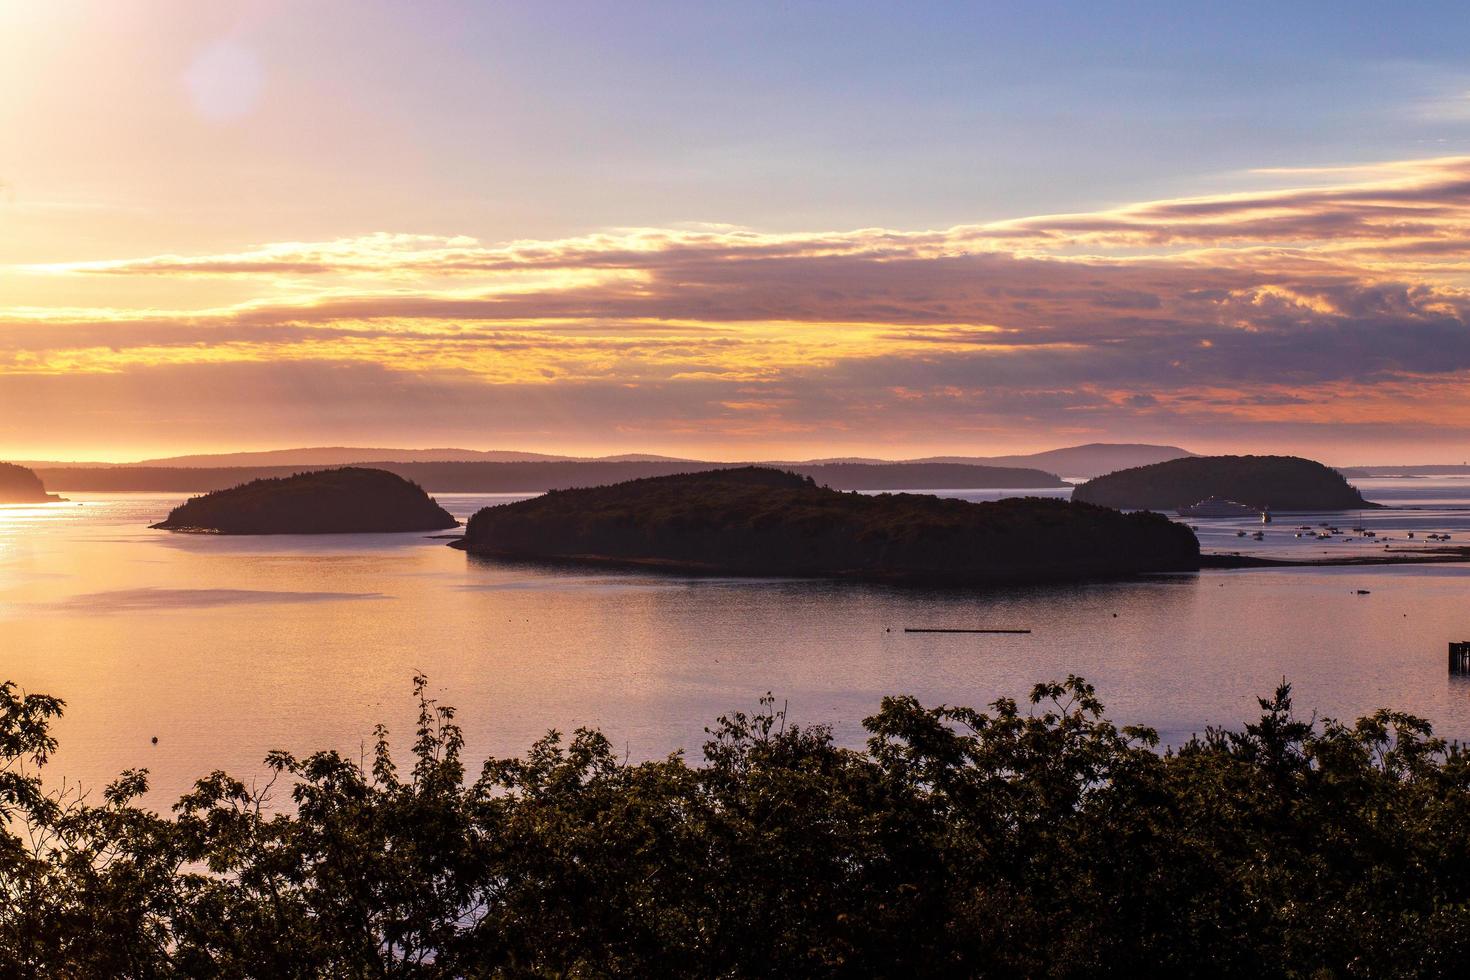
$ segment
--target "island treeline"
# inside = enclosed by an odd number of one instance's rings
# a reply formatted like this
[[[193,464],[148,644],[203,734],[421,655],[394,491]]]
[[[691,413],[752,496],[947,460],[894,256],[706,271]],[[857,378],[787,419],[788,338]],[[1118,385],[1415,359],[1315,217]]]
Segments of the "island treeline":
[[[748,467],[630,481],[605,487],[554,491],[540,497],[482,509],[469,520],[461,546],[474,555],[630,563],[732,574],[813,576],[955,584],[1069,579],[1198,569],[1199,544],[1191,529],[1153,513],[1125,514],[1107,508],[1034,497],[976,503],[921,494],[861,495],[819,487],[808,477],[769,468]]]
[[[63,499],[59,496],[47,493],[42,480],[31,469],[10,463],[0,462],[0,504],[11,503],[34,503],[55,502]]]
[[[1036,688],[1026,706],[1002,698],[985,711],[887,697],[866,722],[866,750],[839,748],[827,727],[796,725],[766,697],[757,711],[723,716],[710,728],[699,765],[681,755],[633,764],[598,731],[551,732],[520,758],[493,758],[470,774],[454,712],[426,698],[418,678],[420,717],[409,764],[401,769],[381,728],[370,756],[270,754],[276,794],[216,771],[162,816],[139,805],[147,774],[127,771],[95,801],[45,794],[36,770],[57,747],[50,730],[62,703],[0,684],[0,971],[13,976],[139,977],[888,976],[1461,976],[1470,966],[1470,756],[1413,716],[1382,710],[1350,724],[1299,718],[1284,683],[1243,729],[1211,731],[1165,753],[1152,730],[1109,723],[1092,687],[1072,677]]]
[[[306,534],[397,532],[440,530],[458,527],[458,522],[420,487],[393,473],[370,468],[344,467],[258,480],[196,497],[173,509],[165,520],[151,527],[164,530],[234,534]]]
[[[680,462],[558,461],[550,462],[374,462],[371,467],[392,472],[433,492],[482,492],[537,493],[547,490],[594,486],[641,478],[724,468],[730,464]],[[844,490],[957,489],[1043,489],[1069,486],[1055,474],[1035,469],[948,463],[834,463],[798,465],[792,469],[825,485]],[[113,467],[47,467],[37,470],[48,486],[76,492],[154,491],[159,492],[205,492],[228,488],[251,480],[289,476],[304,470],[329,468],[294,466],[194,467],[117,466]]]
[[[1374,507],[1339,472],[1312,460],[1289,456],[1198,456],[1181,458],[1107,474],[1082,483],[1074,492],[1072,499],[1122,509],[1178,510],[1215,496],[1263,510],[1302,511],[1348,510]]]

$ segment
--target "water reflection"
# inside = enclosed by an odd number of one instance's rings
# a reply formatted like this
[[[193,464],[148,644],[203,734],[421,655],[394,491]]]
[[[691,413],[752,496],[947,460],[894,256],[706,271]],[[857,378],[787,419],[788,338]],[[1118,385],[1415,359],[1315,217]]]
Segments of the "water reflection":
[[[69,700],[54,771],[96,785],[127,766],[151,767],[160,804],[182,792],[191,778],[218,767],[249,776],[269,748],[360,750],[375,722],[386,721],[405,742],[413,730],[408,685],[415,670],[429,673],[435,693],[460,707],[473,753],[517,753],[547,727],[599,726],[635,759],[698,746],[711,719],[774,690],[799,721],[833,723],[839,738],[855,745],[883,693],[908,692],[931,702],[985,704],[1000,696],[1023,697],[1033,682],[1078,673],[1094,681],[1117,721],[1153,724],[1173,743],[1211,723],[1237,723],[1284,674],[1295,682],[1301,703],[1344,719],[1385,704],[1426,715],[1451,736],[1470,737],[1470,685],[1446,674],[1445,643],[1470,637],[1465,566],[1248,570],[1083,585],[956,591],[803,581],[686,577],[476,560],[422,535],[238,538],[180,536],[146,529],[177,497],[80,495],[82,504],[0,509],[0,674]],[[904,626],[1031,628],[1031,635],[904,634]],[[440,497],[460,517],[486,498]]]
[[[214,589],[175,589],[147,587],[134,589],[122,589],[72,596],[49,603],[37,603],[31,608],[39,612],[50,611],[69,614],[102,614],[139,611],[157,611],[177,609],[200,609],[241,604],[319,602],[385,598],[381,593],[364,593]]]

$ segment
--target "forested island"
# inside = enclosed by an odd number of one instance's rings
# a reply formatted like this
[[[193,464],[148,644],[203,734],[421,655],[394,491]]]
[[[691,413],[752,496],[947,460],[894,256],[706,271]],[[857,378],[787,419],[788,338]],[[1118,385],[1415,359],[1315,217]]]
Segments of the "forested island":
[[[482,509],[471,518],[459,546],[475,555],[633,564],[744,575],[834,577],[884,581],[965,584],[1069,579],[1198,569],[1200,548],[1192,531],[1157,514],[1123,514],[1107,508],[1036,497],[976,503],[919,494],[861,495],[818,486],[808,477],[769,468],[748,467],[632,481],[603,487],[552,492],[530,500]]]
[[[394,474],[376,469],[346,467],[260,480],[193,498],[173,510],[165,521],[151,526],[163,530],[236,534],[305,534],[428,531],[458,527],[458,522],[419,486]]]
[[[1351,510],[1378,506],[1367,501],[1339,472],[1317,462],[1295,456],[1191,456],[1099,476],[1075,488],[1072,500],[1128,510],[1179,510],[1213,497],[1236,502],[1258,510],[1305,511]]]
[[[64,498],[47,493],[42,482],[31,469],[13,464],[0,462],[0,504],[57,502]]]

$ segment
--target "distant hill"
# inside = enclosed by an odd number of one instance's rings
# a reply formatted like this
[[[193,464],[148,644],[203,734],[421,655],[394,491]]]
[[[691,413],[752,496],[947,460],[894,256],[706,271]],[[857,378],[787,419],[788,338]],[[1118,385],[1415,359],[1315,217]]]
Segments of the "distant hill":
[[[377,464],[376,468],[391,472],[436,492],[540,492],[546,490],[603,485],[632,479],[724,468],[727,464],[684,462],[549,461],[545,462],[454,462],[434,463],[398,462]],[[1054,474],[1028,469],[972,466],[960,464],[887,464],[830,464],[794,467],[797,471],[839,490],[957,489],[1043,489],[1069,486]],[[111,492],[121,491],[198,492],[228,488],[249,480],[289,476],[306,468],[301,466],[249,466],[241,467],[173,467],[47,468],[38,471],[50,486],[70,491]]]
[[[1156,514],[1123,514],[1107,508],[1031,496],[981,504],[920,494],[861,495],[825,489],[796,474],[768,468],[748,467],[642,479],[608,486],[553,492],[530,500],[484,508],[471,517],[459,547],[482,556],[600,562],[746,575],[791,575],[967,585],[1019,581],[1064,580],[1199,568],[1199,543],[1190,529]]]
[[[1091,477],[1115,471],[1195,455],[1180,447],[1143,444],[1120,444],[1094,443],[1029,454],[996,456],[942,456],[915,458],[892,461],[908,464],[943,463],[1018,468],[1032,468],[1069,477]],[[866,457],[837,457],[803,461],[775,461],[754,464],[785,467],[840,463],[881,463],[890,461]]]
[[[366,468],[339,468],[255,481],[193,498],[173,510],[166,520],[152,527],[166,530],[239,534],[300,534],[429,531],[457,527],[457,521],[418,486],[386,471]]]
[[[144,460],[132,465],[147,467],[319,466],[342,466],[360,463],[477,461],[520,462],[565,460],[569,457],[529,452],[495,450],[483,451],[448,448],[412,449],[347,447],[310,447],[304,448],[213,454],[190,455]]]
[[[1317,462],[1290,456],[1195,456],[1116,472],[1085,482],[1074,491],[1073,500],[1122,509],[1177,510],[1212,497],[1234,501],[1254,508],[1287,511],[1326,511],[1374,507],[1340,473]]]
[[[14,464],[37,471],[44,469],[65,468],[69,469],[108,468],[127,465],[109,462],[93,461],[70,461],[60,462],[53,460],[12,460]]]
[[[1072,477],[1090,477],[1195,455],[1181,447],[1142,444],[1116,444],[1094,443],[1030,454],[992,457],[982,460],[986,465],[1007,466],[1030,466]]]
[[[584,458],[580,457],[561,457],[562,459],[574,461],[620,462],[671,462],[686,463],[699,461],[678,457],[674,457],[656,454],[636,453],[623,454]]]
[[[985,466],[968,464],[915,463],[873,463],[796,464],[788,468],[791,472],[812,478],[817,484],[839,490],[1038,489],[1064,488],[1069,485],[1055,474],[1030,468]]]
[[[619,462],[697,463],[707,467],[758,465],[788,468],[840,464],[884,465],[903,464],[949,464],[1030,469],[1070,477],[1089,477],[1121,469],[1192,455],[1182,448],[1170,446],[1095,443],[1031,454],[998,456],[942,456],[895,460],[872,457],[835,457],[799,460],[766,460],[735,462],[698,460],[635,452],[591,458],[508,450],[476,450],[457,448],[414,449],[375,447],[313,447],[214,454],[198,454],[148,459],[133,463],[114,464],[87,462],[34,461],[24,464],[36,469],[62,470],[139,467],[155,468],[324,467],[360,464],[470,462]]]
[[[1370,466],[1338,467],[1340,473],[1349,478],[1363,478],[1405,476],[1417,477],[1434,476],[1461,476],[1470,475],[1470,465],[1462,464],[1421,464],[1417,465],[1394,466],[1390,465]]]
[[[0,504],[19,503],[40,503],[61,501],[61,497],[47,493],[42,480],[31,469],[10,463],[0,463]]]

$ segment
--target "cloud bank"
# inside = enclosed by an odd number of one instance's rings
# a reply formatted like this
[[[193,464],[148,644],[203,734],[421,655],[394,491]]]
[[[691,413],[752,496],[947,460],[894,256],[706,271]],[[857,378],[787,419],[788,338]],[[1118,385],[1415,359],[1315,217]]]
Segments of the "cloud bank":
[[[1407,458],[1394,447],[1452,455],[1470,431],[1470,290],[1470,158],[1454,157],[1348,169],[1339,183],[1147,202],[1092,213],[1049,215],[930,231],[873,230],[776,235],[741,229],[622,229],[566,240],[487,244],[468,237],[380,234],[327,242],[279,242],[216,255],[161,255],[7,268],[14,302],[0,313],[0,446],[78,441],[102,427],[135,444],[252,445],[352,439],[698,449],[718,454],[839,446],[960,451],[1110,438],[1168,438],[1206,447],[1330,449],[1335,457]],[[181,309],[118,302],[80,308],[54,302],[68,287],[88,296],[127,293],[124,283],[231,298]]]

